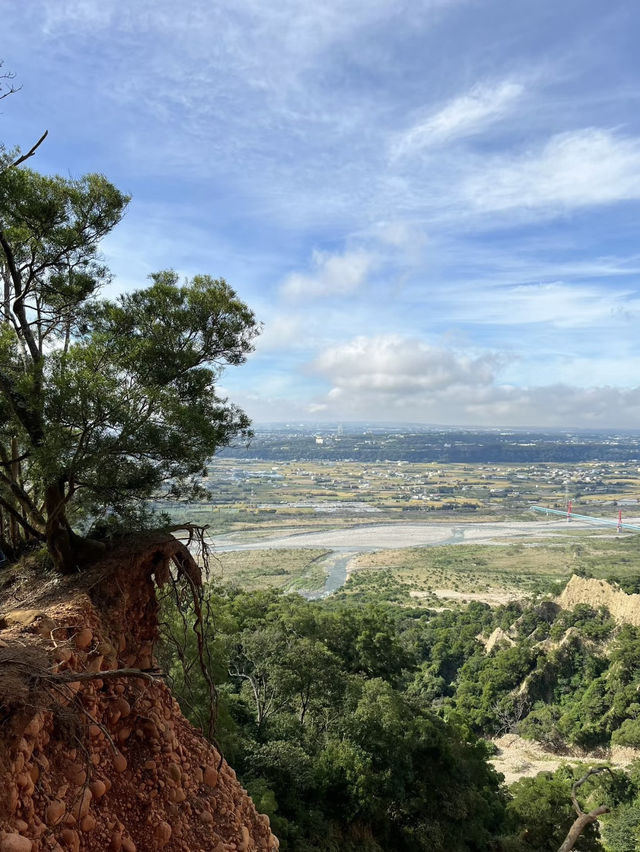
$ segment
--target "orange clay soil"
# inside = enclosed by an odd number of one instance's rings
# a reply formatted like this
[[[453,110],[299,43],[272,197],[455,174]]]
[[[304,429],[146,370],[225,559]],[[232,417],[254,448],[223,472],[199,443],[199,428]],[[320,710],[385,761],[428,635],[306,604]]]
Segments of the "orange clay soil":
[[[39,850],[174,852],[271,852],[279,847],[266,816],[258,814],[250,798],[215,748],[185,719],[166,684],[158,677],[109,675],[116,669],[154,669],[153,648],[158,636],[156,586],[168,581],[170,566],[178,566],[197,583],[200,573],[185,547],[170,536],[158,536],[127,545],[87,572],[72,578],[24,573],[0,576],[0,852],[35,852]]]

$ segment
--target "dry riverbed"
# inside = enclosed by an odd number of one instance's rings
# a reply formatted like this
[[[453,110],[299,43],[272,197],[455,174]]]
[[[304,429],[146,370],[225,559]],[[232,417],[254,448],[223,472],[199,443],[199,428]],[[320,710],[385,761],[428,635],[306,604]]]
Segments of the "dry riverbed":
[[[506,734],[493,741],[499,751],[490,761],[498,771],[505,776],[505,782],[509,785],[524,777],[532,777],[543,771],[553,772],[563,764],[593,764],[604,763],[615,768],[626,768],[634,761],[640,759],[640,750],[617,746],[607,749],[601,749],[595,752],[584,752],[580,750],[568,750],[563,754],[545,751],[539,744],[522,738],[515,734]]]

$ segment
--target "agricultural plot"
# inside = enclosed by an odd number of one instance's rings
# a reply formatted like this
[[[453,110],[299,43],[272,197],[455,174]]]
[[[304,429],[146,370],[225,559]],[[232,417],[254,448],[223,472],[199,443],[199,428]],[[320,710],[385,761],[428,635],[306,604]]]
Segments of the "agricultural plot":
[[[558,521],[549,526],[548,520],[529,511],[532,503],[562,509],[571,498],[574,512],[614,519],[620,506],[626,519],[640,513],[640,475],[637,462],[593,462],[578,464],[461,464],[337,461],[266,461],[222,458],[214,461],[207,476],[212,500],[193,506],[174,505],[172,514],[176,521],[189,519],[208,526],[224,580],[249,589],[271,587],[315,593],[321,590],[329,561],[324,556],[354,550],[348,564],[349,578],[339,595],[401,601],[414,606],[455,606],[467,600],[478,599],[493,603],[548,589],[576,572],[606,577],[640,573],[637,538]],[[450,544],[460,532],[465,542]]]

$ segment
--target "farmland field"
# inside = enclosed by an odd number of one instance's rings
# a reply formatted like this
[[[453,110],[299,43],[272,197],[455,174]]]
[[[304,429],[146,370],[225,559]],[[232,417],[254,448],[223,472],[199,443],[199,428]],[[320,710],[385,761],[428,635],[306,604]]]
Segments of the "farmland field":
[[[531,510],[532,503],[562,510],[571,499],[574,512],[614,520],[620,507],[626,521],[633,522],[633,512],[640,514],[640,475],[636,462],[591,462],[579,464],[465,464],[335,461],[286,461],[274,463],[254,460],[218,459],[210,466],[207,483],[213,496],[208,503],[174,508],[173,515],[207,525],[215,556],[215,574],[220,581],[249,589],[270,588],[301,592],[313,597],[332,591],[343,597],[397,600],[413,606],[454,606],[473,598],[495,603],[527,594],[546,591],[575,572],[604,577],[634,576],[640,573],[640,550],[637,536],[580,522],[567,523],[563,517],[550,519]]]

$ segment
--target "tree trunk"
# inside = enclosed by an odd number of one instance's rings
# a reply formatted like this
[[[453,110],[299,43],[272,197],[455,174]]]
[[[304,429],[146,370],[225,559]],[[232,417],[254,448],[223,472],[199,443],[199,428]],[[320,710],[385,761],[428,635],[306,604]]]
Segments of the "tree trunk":
[[[66,516],[63,490],[60,484],[56,483],[46,487],[45,496],[46,528],[45,533],[47,546],[55,567],[61,574],[71,574],[78,570],[78,564],[72,540],[72,534]]]
[[[19,552],[22,534],[15,517],[10,516],[10,538],[13,549],[15,553]],[[17,441],[15,437],[11,440],[11,476],[16,483],[19,477],[19,463],[18,459],[19,455]]]
[[[558,852],[571,852],[583,831],[589,825],[597,821],[600,816],[609,812],[609,808],[605,806],[601,806],[587,813],[583,813],[578,816],[572,825]]]

